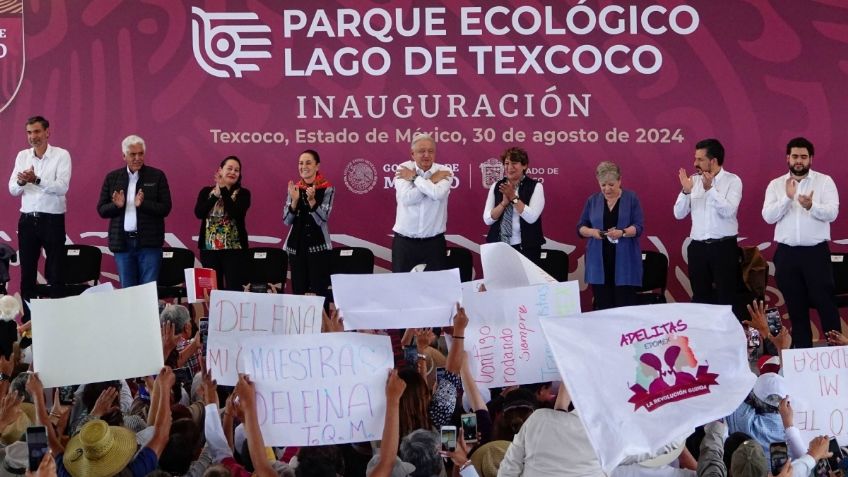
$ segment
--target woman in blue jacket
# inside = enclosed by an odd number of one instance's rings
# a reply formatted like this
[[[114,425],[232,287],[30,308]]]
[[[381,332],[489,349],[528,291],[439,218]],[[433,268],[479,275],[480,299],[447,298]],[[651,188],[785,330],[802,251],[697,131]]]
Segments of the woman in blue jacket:
[[[585,281],[592,286],[595,310],[636,304],[636,294],[642,282],[642,263],[639,239],[643,230],[643,213],[638,199],[634,192],[622,189],[620,168],[614,162],[604,161],[599,164],[596,170],[596,175],[601,191],[589,197],[584,207],[578,226],[578,232],[580,236],[588,239],[585,256]]]

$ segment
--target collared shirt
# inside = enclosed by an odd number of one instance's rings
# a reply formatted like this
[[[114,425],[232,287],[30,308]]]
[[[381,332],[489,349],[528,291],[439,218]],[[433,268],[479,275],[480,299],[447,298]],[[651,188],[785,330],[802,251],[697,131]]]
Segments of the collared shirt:
[[[396,178],[395,185],[397,205],[396,220],[393,231],[404,236],[414,238],[428,238],[444,233],[446,229],[447,215],[447,201],[450,190],[451,181],[450,177],[442,180],[435,184],[429,180],[433,173],[440,171],[451,171],[446,167],[434,163],[428,171],[423,171],[417,167],[413,161],[407,161],[399,166],[413,169],[417,175],[414,181],[410,181]]]
[[[525,204],[524,211],[520,214],[512,213],[512,234],[510,240],[510,245],[517,245],[521,243],[521,234],[520,219],[524,219],[527,223],[535,223],[540,216],[544,208],[545,202],[543,187],[541,182],[536,184],[530,199],[529,204]],[[489,226],[498,221],[492,218],[491,211],[496,207],[494,191],[498,184],[496,181],[490,188],[484,210],[483,217],[484,223]]]
[[[22,196],[20,212],[25,213],[40,212],[45,213],[62,214],[66,212],[66,194],[70,183],[72,168],[70,155],[67,150],[49,145],[40,160],[35,154],[34,148],[25,149],[19,152],[15,160],[15,166],[9,181],[9,191],[14,196]],[[17,175],[32,167],[36,176],[40,179],[40,184],[28,183],[23,186],[18,185]]]
[[[124,228],[125,232],[137,232],[137,213],[135,205],[135,198],[138,179],[139,181],[139,170],[133,173],[127,167],[127,171],[129,176],[129,181],[125,197],[125,205]]]
[[[791,177],[789,173],[772,180],[767,188],[762,213],[764,220],[769,224],[775,224],[774,241],[792,246],[810,246],[830,240],[830,223],[836,219],[839,207],[838,191],[833,180],[827,175],[810,171],[807,176],[797,184],[796,195],[792,200],[786,195],[786,181]],[[797,200],[799,194],[808,195],[813,192],[813,204],[807,211]]]
[[[681,190],[674,205],[674,215],[676,219],[681,220],[691,213],[692,221],[690,236],[693,240],[700,240],[715,239],[737,235],[738,231],[737,212],[742,195],[742,183],[740,178],[722,168],[713,179],[712,186],[708,191],[704,190],[702,175],[696,175],[692,176],[693,186],[690,194],[684,194]]]

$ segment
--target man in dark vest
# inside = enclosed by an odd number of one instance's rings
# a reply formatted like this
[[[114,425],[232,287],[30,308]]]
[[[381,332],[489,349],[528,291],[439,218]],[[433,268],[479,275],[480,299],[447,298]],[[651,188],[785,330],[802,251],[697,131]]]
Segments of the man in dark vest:
[[[504,178],[492,185],[489,191],[483,217],[484,222],[490,226],[486,242],[505,242],[533,261],[539,261],[541,246],[546,242],[542,230],[541,216],[545,203],[542,183],[526,176],[529,160],[527,152],[520,148],[513,147],[506,150],[501,156],[504,167]]]

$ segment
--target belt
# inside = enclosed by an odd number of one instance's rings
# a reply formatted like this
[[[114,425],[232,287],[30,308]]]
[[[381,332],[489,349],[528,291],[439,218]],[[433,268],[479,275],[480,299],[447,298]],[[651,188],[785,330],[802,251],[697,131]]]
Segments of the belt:
[[[57,217],[62,215],[64,214],[57,214],[41,212],[26,212],[28,213],[23,213],[20,215],[27,217],[37,218],[42,217],[51,217],[55,216]]]
[[[395,233],[395,236],[403,239],[415,241],[425,241],[440,238],[444,236],[444,233],[441,233],[434,236],[428,237],[419,238],[409,237],[402,235],[398,233]]]
[[[127,238],[136,238],[138,237],[138,233],[137,231],[129,232],[125,231],[124,233]]]
[[[735,235],[731,236],[727,236],[719,238],[708,239],[702,240],[692,240],[695,242],[708,245],[711,244],[723,242],[731,240],[736,241],[737,237],[738,236]]]

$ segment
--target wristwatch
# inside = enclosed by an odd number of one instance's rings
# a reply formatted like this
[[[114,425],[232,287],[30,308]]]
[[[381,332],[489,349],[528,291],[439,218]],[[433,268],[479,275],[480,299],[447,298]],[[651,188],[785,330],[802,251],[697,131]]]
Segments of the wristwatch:
[[[516,195],[510,202],[514,205],[516,205],[519,201],[519,199]]]

